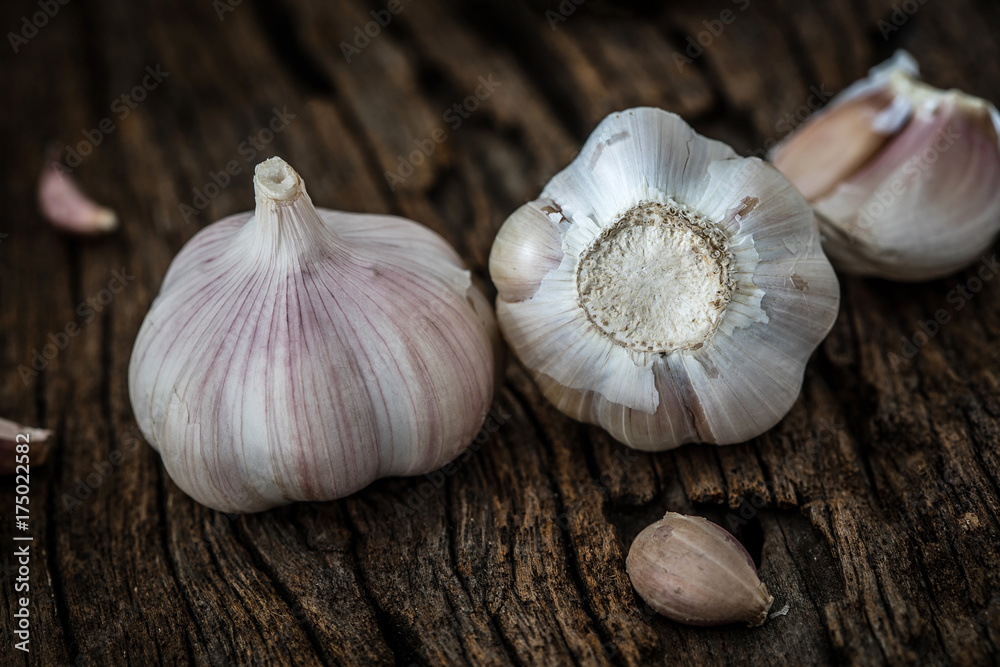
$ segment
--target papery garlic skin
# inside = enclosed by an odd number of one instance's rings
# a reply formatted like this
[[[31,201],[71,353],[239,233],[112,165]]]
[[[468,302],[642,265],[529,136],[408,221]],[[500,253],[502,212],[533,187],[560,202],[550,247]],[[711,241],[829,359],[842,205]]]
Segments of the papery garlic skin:
[[[703,518],[668,512],[664,518],[645,528],[633,541],[626,560],[627,572],[637,592],[655,611],[673,620],[691,625],[710,626],[744,621],[750,626],[762,625],[774,601],[765,584],[760,581],[753,560],[742,545],[722,527]]]
[[[832,326],[839,306],[839,284],[821,249],[814,215],[799,193],[770,164],[740,157],[727,145],[699,136],[676,115],[650,107],[614,113],[599,124],[573,163],[550,181],[538,199],[521,207],[501,226],[490,256],[490,272],[498,291],[497,314],[504,337],[557,409],[576,419],[600,425],[619,441],[642,450],[664,450],[694,441],[722,444],[745,441],[769,429],[787,413],[798,395],[807,359]]]
[[[492,313],[453,249],[439,235],[409,220],[388,216],[343,213],[314,207],[298,175],[278,157],[259,164],[254,175],[257,210],[226,218],[197,233],[175,258],[137,337],[129,370],[130,397],[142,433],[160,453],[170,477],[189,495],[212,509],[250,513],[299,500],[329,500],[349,495],[382,476],[426,474],[454,458],[470,444],[487,415],[493,391],[495,326]]]
[[[1000,229],[1000,115],[990,103],[955,90],[941,91],[919,81],[917,64],[906,52],[898,52],[892,59],[873,69],[869,77],[848,88],[774,149],[771,160],[802,192],[818,213],[824,235],[824,248],[836,267],[844,272],[905,281],[919,281],[945,276],[979,260],[992,245]]]

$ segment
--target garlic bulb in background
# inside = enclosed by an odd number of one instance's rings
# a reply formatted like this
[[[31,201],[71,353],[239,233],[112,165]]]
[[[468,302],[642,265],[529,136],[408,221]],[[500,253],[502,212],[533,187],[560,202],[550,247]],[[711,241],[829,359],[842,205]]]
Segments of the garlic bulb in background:
[[[808,358],[836,320],[840,291],[834,272],[822,252],[813,213],[798,192],[773,167],[757,159],[740,158],[727,145],[699,136],[677,116],[654,108],[639,108],[609,115],[593,132],[577,158],[547,184],[539,199],[522,206],[507,219],[496,238],[490,258],[490,273],[498,290],[497,315],[507,341],[554,405],[573,418],[602,426],[618,440],[642,450],[664,450],[692,441],[735,444],[760,434],[782,419],[797,398]]]
[[[390,216],[352,214],[314,208],[299,175],[278,157],[258,164],[255,173],[256,210],[226,218],[197,233],[175,258],[138,335],[129,368],[130,397],[141,431],[161,456],[168,473],[181,489],[203,504],[225,511],[252,512],[299,500],[329,500],[348,495],[382,476],[424,474],[451,460],[470,444],[489,410],[493,388],[495,323],[489,306],[452,248],[439,235],[409,220]]]
[[[742,621],[751,626],[762,625],[774,600],[759,578],[752,559],[743,546],[725,529],[703,518],[668,512],[664,518],[645,528],[633,541],[626,560],[626,569],[636,591],[657,612],[675,621],[692,625],[720,625]]]
[[[992,104],[956,90],[941,91],[919,81],[917,64],[908,53],[898,52],[892,59],[873,69],[869,77],[850,86],[774,150],[771,160],[802,192],[820,215],[826,251],[837,268],[846,272],[906,281],[925,280],[947,275],[975,262],[989,249],[1000,230],[1000,115]]]

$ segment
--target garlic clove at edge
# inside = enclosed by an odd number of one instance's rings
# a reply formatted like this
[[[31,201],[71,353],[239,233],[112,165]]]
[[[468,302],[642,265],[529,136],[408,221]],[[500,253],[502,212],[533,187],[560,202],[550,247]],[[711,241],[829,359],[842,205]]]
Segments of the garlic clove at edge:
[[[115,230],[118,226],[118,217],[114,211],[98,204],[88,197],[64,170],[61,166],[54,162],[47,162],[39,178],[38,193],[38,200],[41,213],[54,227],[66,231],[85,235],[105,233]]]
[[[161,456],[168,473],[181,489],[210,508],[248,513],[299,500],[332,500],[357,491],[381,476],[426,474],[454,458],[469,445],[488,413],[493,390],[495,322],[455,251],[436,233],[411,221],[391,216],[344,213],[314,207],[298,174],[279,158],[271,158],[255,168],[256,210],[222,219],[197,233],[174,259],[137,337],[129,369],[130,397],[141,431]]]
[[[893,93],[888,82],[895,77],[918,74],[917,62],[907,52],[899,51],[892,59],[872,69],[869,77],[854,83],[835,97],[826,107],[812,114],[800,128],[790,134],[770,151],[769,159],[796,187],[810,203],[829,192],[871,158],[912,116],[913,106],[908,100]]]
[[[774,149],[772,160],[815,207],[824,233],[824,248],[834,265],[844,272],[903,281],[922,281],[945,276],[979,260],[1000,233],[1000,190],[995,186],[1000,169],[1000,114],[989,102],[955,90],[941,91],[919,80],[917,64],[906,52],[898,52],[892,59],[874,68],[868,78],[853,84]],[[823,155],[825,147],[839,147],[843,153],[858,152],[874,131],[889,132],[886,140],[863,160],[843,171],[829,161],[801,159],[802,155]],[[871,117],[871,127],[841,121],[853,115],[852,108],[865,99],[888,97],[897,113]],[[812,186],[819,180],[831,185],[821,192]],[[823,130],[836,125],[836,132]]]
[[[620,441],[640,450],[664,450],[694,441],[725,444],[745,441],[769,429],[785,415],[798,395],[806,361],[833,324],[839,305],[839,284],[821,249],[814,215],[802,197],[773,167],[757,159],[741,158],[727,145],[699,136],[677,116],[658,109],[637,108],[610,115],[593,131],[576,159],[550,181],[538,199],[522,206],[503,223],[491,251],[490,272],[498,291],[497,313],[503,335],[550,402],[572,418],[599,425]]]
[[[753,560],[739,541],[720,526],[703,518],[667,512],[663,518],[642,530],[632,543],[626,561],[627,572],[636,591],[655,611],[673,620],[690,625],[706,626],[745,622],[751,627],[763,624],[774,600],[759,578]]]
[[[49,444],[52,432],[47,429],[26,426],[0,417],[0,475],[8,475],[16,472],[19,465],[24,465],[26,460],[28,465],[42,465],[48,456]],[[23,458],[26,453],[27,457]]]
[[[773,160],[776,167],[790,179],[808,201],[813,201],[829,193],[845,178],[853,173],[872,157],[909,118],[913,107],[884,90],[875,90],[844,101],[835,113],[818,115],[808,134],[794,136],[792,140],[781,145]]]

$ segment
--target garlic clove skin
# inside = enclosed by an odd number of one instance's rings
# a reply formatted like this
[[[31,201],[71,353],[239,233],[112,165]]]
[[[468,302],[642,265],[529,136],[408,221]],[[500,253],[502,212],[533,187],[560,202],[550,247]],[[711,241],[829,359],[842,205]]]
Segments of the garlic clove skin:
[[[503,300],[510,302],[518,302],[530,299],[537,291],[546,274],[559,267],[562,257],[559,230],[547,216],[558,213],[557,209],[551,206],[533,207],[523,206],[518,211],[524,215],[519,225],[502,225],[491,248],[490,265],[491,277],[498,289],[503,289]]]
[[[709,626],[742,622],[754,627],[763,624],[774,601],[765,584],[760,581],[753,561],[741,544],[723,528],[703,518],[668,512],[664,518],[645,528],[633,541],[626,560],[626,569],[636,591],[657,612],[675,621],[691,625]]]
[[[25,452],[18,452],[18,446],[28,445],[28,452],[30,459],[30,465],[42,465],[47,458],[49,447],[49,441],[52,434],[51,430],[26,426],[0,417],[0,475],[7,475],[14,474],[18,466],[18,457]]]
[[[82,192],[70,176],[66,173],[55,162],[48,162],[39,177],[38,196],[40,210],[44,217],[55,227],[65,231],[86,235],[105,233],[115,230],[118,226],[118,218],[114,211],[97,204]]]
[[[877,90],[845,101],[834,113],[818,115],[809,133],[794,135],[791,140],[783,144],[780,151],[773,159],[775,166],[789,177],[808,201],[813,201],[827,194],[869,160],[886,142],[899,126],[908,120],[913,108],[908,103],[898,104],[898,98],[883,90]]]
[[[300,500],[330,500],[351,494],[382,476],[424,474],[453,459],[470,444],[487,415],[493,392],[496,328],[492,315],[454,250],[436,233],[409,220],[390,216],[343,213],[314,207],[298,174],[277,157],[259,164],[254,174],[257,210],[217,221],[194,236],[175,258],[137,337],[129,370],[130,397],[141,431],[161,456],[168,473],[181,489],[208,507],[233,512],[253,512]]]
[[[992,245],[1000,229],[1000,190],[995,186],[1000,169],[1000,115],[990,103],[955,90],[941,91],[919,81],[915,61],[902,51],[891,60],[874,69],[869,77],[849,88],[776,148],[771,160],[805,195],[817,212],[824,235],[824,248],[837,268],[845,272],[904,281],[923,281],[945,276],[979,260]],[[858,101],[879,96],[893,98],[888,108],[900,110],[891,122],[872,116],[872,126],[866,130],[863,122],[852,124],[840,119],[851,117]],[[825,147],[840,146],[845,153],[868,154],[864,160],[843,170],[819,159],[808,161],[799,156],[822,152]],[[867,150],[869,134],[890,130],[887,140],[874,152]],[[824,189],[814,187],[818,181],[833,185]],[[837,125],[836,133],[823,129]]]
[[[872,69],[868,78],[856,82],[836,96],[825,109],[816,112],[798,129],[771,150],[770,160],[796,187],[810,203],[827,194],[864,164],[895,134],[909,121],[913,113],[913,105],[909,100],[894,93],[890,82],[896,78],[917,76],[919,71],[916,61],[905,51],[898,51],[890,60]]]
[[[760,160],[739,158],[727,145],[699,136],[676,115],[652,108],[638,108],[610,115],[597,127],[573,163],[550,181],[538,200],[523,205],[504,222],[490,255],[490,272],[498,291],[497,314],[504,336],[550,402],[572,418],[599,425],[621,442],[638,449],[658,451],[695,441],[725,444],[745,441],[769,429],[787,413],[799,393],[806,360],[831,327],[839,306],[839,284],[822,251],[814,215],[802,197],[775,169]]]
[[[31,444],[38,442],[45,442],[52,436],[51,430],[35,427],[26,426],[8,419],[0,418],[0,441],[7,443],[16,443],[20,435],[26,436],[22,441],[26,440]]]

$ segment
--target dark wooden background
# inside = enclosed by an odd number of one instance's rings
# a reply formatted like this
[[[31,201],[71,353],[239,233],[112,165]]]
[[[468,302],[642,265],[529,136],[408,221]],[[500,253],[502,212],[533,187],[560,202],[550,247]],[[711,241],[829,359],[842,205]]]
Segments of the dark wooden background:
[[[555,23],[517,3],[414,0],[348,64],[340,48],[385,2],[301,0],[163,1],[71,0],[14,54],[7,37],[0,51],[3,210],[0,243],[0,415],[55,430],[53,455],[31,475],[31,654],[13,650],[13,483],[0,482],[0,620],[3,664],[617,664],[978,664],[997,661],[1000,642],[1000,314],[1000,280],[989,281],[959,311],[947,296],[977,269],[918,286],[845,278],[840,319],[809,365],[801,398],[783,423],[753,442],[729,447],[692,446],[657,455],[631,453],[597,429],[570,422],[546,404],[522,367],[512,360],[495,404],[503,423],[438,489],[426,479],[385,479],[350,498],[231,518],[196,505],[168,480],[155,453],[137,438],[127,396],[126,371],[133,339],[172,257],[195,232],[217,218],[252,207],[251,166],[268,155],[281,154],[303,175],[318,206],[405,215],[438,230],[456,246],[491,296],[486,267],[491,240],[508,212],[537,194],[607,112],[653,104],[680,113],[700,131],[751,155],[781,136],[821,97],[841,89],[900,46],[912,50],[930,82],[1000,100],[1000,6],[993,1],[885,0],[672,2],[651,15],[610,15],[594,0]],[[685,628],[647,612],[625,576],[624,557],[635,533],[668,509],[708,516],[734,530],[760,564],[761,575],[786,613],[757,628]],[[52,231],[38,215],[34,188],[46,149],[79,144],[106,117],[115,125],[74,172],[91,194],[119,211],[123,229],[105,238],[81,241]],[[393,192],[384,175],[438,127],[448,139]],[[19,368],[71,321],[83,328],[37,377],[22,379]],[[188,223],[181,211],[231,159],[243,170]],[[123,119],[111,104],[158,65],[170,75]],[[474,91],[481,75],[501,84],[456,130],[443,113]],[[88,323],[76,308],[105,290],[114,269],[136,278]],[[728,9],[736,19],[680,69],[674,56]],[[277,108],[295,116],[251,161],[240,144],[267,126]],[[0,5],[0,31],[17,33],[38,4],[21,0]],[[909,360],[902,344],[941,308],[951,317]]]

